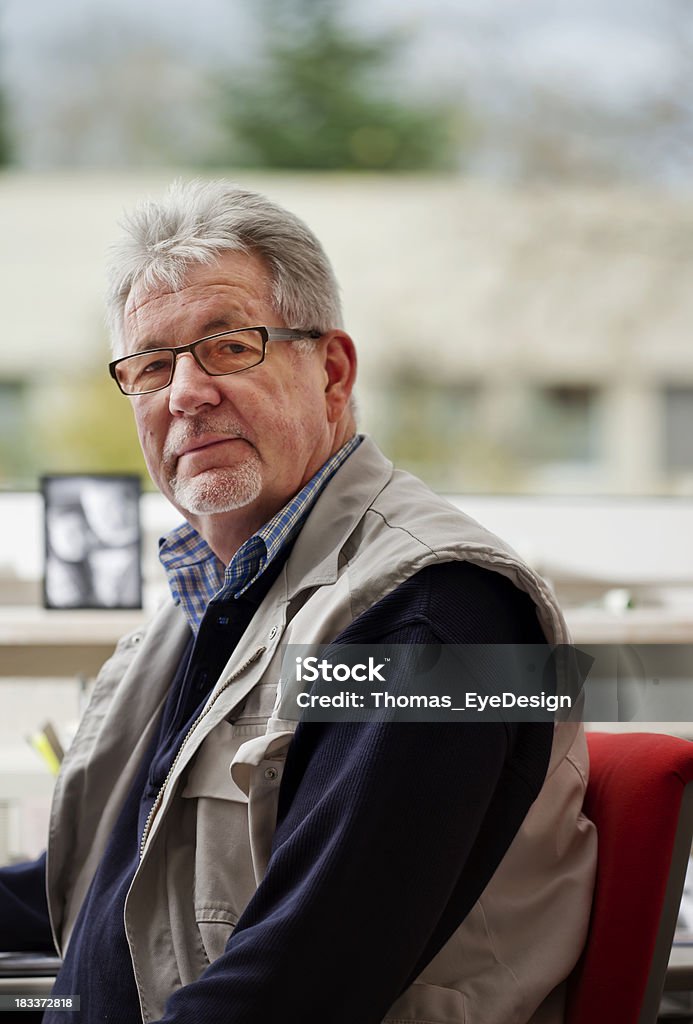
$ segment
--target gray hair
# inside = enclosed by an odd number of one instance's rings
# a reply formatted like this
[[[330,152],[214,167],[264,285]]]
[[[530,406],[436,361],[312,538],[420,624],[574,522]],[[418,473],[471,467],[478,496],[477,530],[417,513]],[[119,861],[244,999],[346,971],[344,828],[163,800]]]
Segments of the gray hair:
[[[114,348],[122,341],[124,310],[131,288],[140,281],[147,288],[161,283],[176,290],[182,286],[187,271],[193,264],[212,264],[222,252],[235,251],[255,254],[264,260],[269,270],[273,306],[288,326],[325,332],[343,325],[338,285],[331,265],[318,239],[300,219],[261,194],[222,180],[204,182],[199,180],[174,181],[161,201],[146,200],[137,205],[123,222],[124,236],[112,247],[108,266],[107,319]]]

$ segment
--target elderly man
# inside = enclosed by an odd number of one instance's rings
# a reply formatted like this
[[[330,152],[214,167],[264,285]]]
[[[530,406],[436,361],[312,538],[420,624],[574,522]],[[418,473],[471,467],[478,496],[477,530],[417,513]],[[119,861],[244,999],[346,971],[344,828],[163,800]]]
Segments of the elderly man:
[[[288,644],[513,644],[566,641],[563,619],[547,587],[505,544],[388,462],[370,439],[357,435],[351,398],[356,366],[354,343],[342,328],[337,285],[321,245],[301,221],[263,197],[227,183],[175,185],[163,201],[137,208],[113,257],[109,308],[115,352],[110,372],[132,407],[151,478],[186,520],[160,543],[172,598],[143,632],[124,638],[102,672],[56,787],[46,873],[51,930],[65,961],[54,992],[81,995],[81,1020],[99,1022],[369,1024],[396,1022],[516,1024],[562,1020],[561,984],[579,955],[589,913],[595,850],[593,830],[580,814],[587,770],[584,739],[577,724],[491,722],[293,721],[281,701],[282,654]],[[48,942],[45,910],[35,892],[45,868],[42,861],[2,872],[0,943],[42,946]]]

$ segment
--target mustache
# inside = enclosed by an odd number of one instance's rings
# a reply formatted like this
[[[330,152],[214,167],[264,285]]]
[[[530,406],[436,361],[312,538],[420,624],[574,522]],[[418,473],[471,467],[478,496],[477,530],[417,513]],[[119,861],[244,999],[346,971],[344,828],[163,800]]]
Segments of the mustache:
[[[245,440],[252,444],[251,440],[246,429],[239,421],[226,417],[222,419],[217,419],[205,416],[199,416],[183,422],[173,424],[166,439],[162,455],[164,461],[176,461],[176,454],[180,447],[207,434],[219,434],[234,438]]]

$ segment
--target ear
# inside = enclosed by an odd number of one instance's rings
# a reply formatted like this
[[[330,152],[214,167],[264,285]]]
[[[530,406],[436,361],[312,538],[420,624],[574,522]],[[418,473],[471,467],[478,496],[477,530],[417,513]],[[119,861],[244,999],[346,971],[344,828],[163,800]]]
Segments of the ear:
[[[354,384],[356,375],[357,361],[354,343],[349,335],[339,330],[331,330],[322,339],[325,378],[326,382],[325,395],[328,422],[335,423],[339,421],[347,408]]]

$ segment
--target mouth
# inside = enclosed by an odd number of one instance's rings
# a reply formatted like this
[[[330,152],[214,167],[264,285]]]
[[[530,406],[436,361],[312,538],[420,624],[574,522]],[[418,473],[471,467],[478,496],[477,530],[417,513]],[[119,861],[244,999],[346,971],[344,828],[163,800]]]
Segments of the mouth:
[[[190,440],[177,449],[175,455],[178,460],[185,455],[188,455],[208,449],[221,444],[232,442],[243,441],[242,437],[226,435],[204,435]]]

